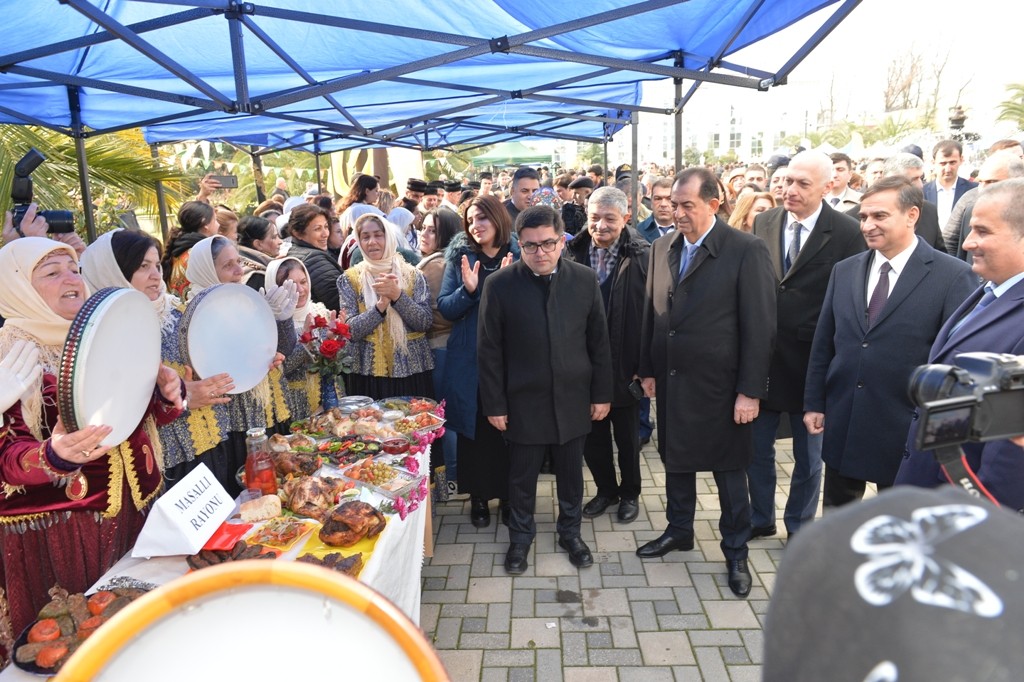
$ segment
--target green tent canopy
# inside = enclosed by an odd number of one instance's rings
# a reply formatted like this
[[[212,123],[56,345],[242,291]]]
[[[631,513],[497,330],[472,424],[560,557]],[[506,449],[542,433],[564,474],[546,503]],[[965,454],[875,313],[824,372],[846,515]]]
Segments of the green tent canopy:
[[[492,166],[512,166],[536,164],[552,164],[552,155],[548,153],[538,152],[517,141],[511,141],[495,145],[493,149],[482,155],[473,157],[472,161],[475,167]]]

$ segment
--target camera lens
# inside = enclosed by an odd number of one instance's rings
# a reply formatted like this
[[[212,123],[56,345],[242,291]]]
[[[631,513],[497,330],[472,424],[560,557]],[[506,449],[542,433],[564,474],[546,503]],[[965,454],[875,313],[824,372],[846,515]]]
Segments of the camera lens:
[[[72,212],[64,210],[48,210],[38,212],[47,222],[49,233],[67,233],[74,232],[74,216]]]
[[[921,365],[915,369],[909,381],[908,392],[910,399],[918,405],[945,398],[954,397],[954,388],[958,384],[954,366],[939,364]]]

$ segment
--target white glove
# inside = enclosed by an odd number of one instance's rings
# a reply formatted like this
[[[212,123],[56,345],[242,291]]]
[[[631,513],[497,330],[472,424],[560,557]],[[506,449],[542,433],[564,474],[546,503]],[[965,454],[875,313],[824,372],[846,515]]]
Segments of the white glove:
[[[0,362],[0,411],[6,411],[20,400],[22,396],[33,383],[38,379],[42,372],[42,368],[39,362],[39,351],[35,345],[19,339],[12,347],[10,351]]]
[[[290,280],[286,280],[283,286],[279,286],[272,284],[267,290],[261,289],[260,292],[265,298],[273,313],[277,321],[285,321],[291,319],[298,301],[298,293],[297,288],[294,282]]]

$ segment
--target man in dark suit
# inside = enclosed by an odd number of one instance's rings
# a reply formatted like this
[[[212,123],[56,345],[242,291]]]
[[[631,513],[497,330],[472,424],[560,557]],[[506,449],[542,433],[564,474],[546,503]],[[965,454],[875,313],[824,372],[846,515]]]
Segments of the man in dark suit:
[[[775,440],[782,413],[788,413],[793,441],[794,468],[783,520],[790,536],[816,515],[821,481],[821,435],[808,435],[802,419],[806,373],[815,329],[833,265],[866,249],[865,242],[854,219],[829,207],[823,200],[832,183],[833,164],[828,156],[820,152],[804,151],[795,156],[788,169],[782,206],[762,213],[755,218],[754,234],[764,239],[770,253],[776,279],[778,337],[773,356],[768,395],[753,426],[755,454],[748,472],[752,512],[752,537],[772,536],[777,532],[775,520]]]
[[[971,352],[986,352],[1024,354],[1024,177],[998,182],[982,191],[973,209],[970,232],[963,247],[973,254],[972,270],[987,283],[972,293],[944,324],[931,348],[928,362],[953,365],[957,354]],[[1024,449],[1008,440],[964,444],[965,463],[1000,504],[1024,512]],[[915,424],[911,429],[904,458],[894,483],[935,487],[946,481],[931,451],[918,451],[915,446]]]
[[[863,194],[860,205],[861,229],[870,250],[839,262],[833,269],[815,334],[806,381],[804,422],[809,434],[823,434],[822,456],[825,465],[823,507],[836,507],[862,498],[867,481],[876,483],[879,489],[890,487],[898,470],[914,407],[906,388],[914,369],[927,361],[928,351],[944,322],[976,287],[976,278],[965,263],[934,249],[914,233],[923,198],[922,191],[900,176],[890,176],[876,182]]]
[[[748,595],[752,581],[747,565],[750,511],[745,471],[753,453],[750,423],[758,416],[759,402],[766,394],[771,353],[775,338],[775,303],[772,268],[765,243],[716,219],[719,203],[717,176],[705,168],[689,168],[676,177],[671,193],[677,231],[655,241],[652,250],[644,307],[639,374],[647,397],[657,397],[658,450],[665,465],[668,527],[660,537],[640,547],[636,554],[645,558],[693,548],[697,471],[713,471],[719,495],[721,546],[727,564],[729,588],[738,596]]]
[[[629,523],[636,519],[641,488],[638,399],[629,389],[637,374],[640,349],[640,331],[650,248],[648,243],[626,226],[629,219],[627,196],[621,189],[605,186],[594,191],[588,202],[588,229],[572,239],[566,249],[575,262],[594,268],[597,275],[607,317],[613,369],[613,404],[607,418],[594,422],[584,446],[584,458],[597,486],[597,495],[583,506],[583,516],[590,518],[600,516],[612,505],[618,503],[617,518],[620,523]],[[617,478],[612,444],[614,435],[620,473]]]
[[[975,203],[981,188],[1014,177],[1024,177],[1024,161],[1011,151],[1000,150],[995,152],[985,160],[979,170],[978,179],[979,187],[967,191],[955,207],[948,222],[943,231],[947,252],[970,264],[972,260],[971,254],[963,249],[963,244],[970,231],[970,221]]]
[[[958,176],[958,170],[962,160],[962,146],[957,140],[941,140],[934,146],[933,153],[933,165],[937,170],[936,179],[925,184],[923,188],[925,200],[936,204],[938,211],[938,216],[940,227],[946,225],[954,207],[966,191],[977,186],[977,184]]]
[[[537,479],[545,455],[549,450],[556,479],[559,514],[556,524],[559,545],[568,552],[570,560],[578,568],[593,564],[590,550],[580,536],[583,491],[582,460],[584,444],[593,422],[606,418],[612,398],[612,367],[604,303],[594,269],[560,258],[564,247],[564,227],[558,212],[544,204],[525,209],[515,220],[522,259],[488,277],[483,288],[478,325],[479,389],[483,411],[491,424],[505,435],[510,445],[509,549],[505,561],[506,572],[515,575],[525,572],[529,549],[537,531],[534,519]]]
[[[671,193],[673,181],[671,178],[660,178],[652,184],[652,214],[637,226],[637,230],[642,237],[651,244],[658,238],[675,231],[671,201]]]
[[[884,176],[897,176],[905,178],[913,185],[920,189],[924,187],[923,178],[925,173],[923,160],[916,155],[908,152],[901,152],[894,155],[885,161]],[[933,202],[927,200],[922,203],[920,215],[915,228],[916,235],[941,252],[949,253],[945,246],[945,241],[942,235],[938,218],[937,208]],[[847,213],[859,220],[859,209]]]

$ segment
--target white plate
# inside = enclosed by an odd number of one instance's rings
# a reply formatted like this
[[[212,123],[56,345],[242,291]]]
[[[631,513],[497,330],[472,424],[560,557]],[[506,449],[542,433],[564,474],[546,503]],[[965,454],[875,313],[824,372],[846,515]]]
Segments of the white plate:
[[[201,379],[225,372],[230,375],[236,388],[229,392],[236,395],[252,389],[268,374],[270,365],[275,357],[278,340],[275,320],[268,304],[256,291],[243,284],[221,284],[202,291],[189,303],[182,318],[179,339],[184,341],[183,356]]]

